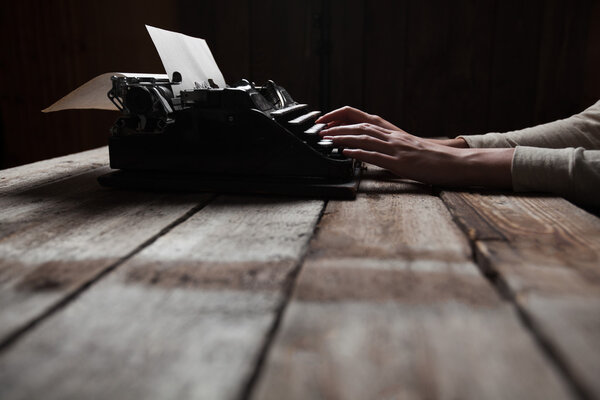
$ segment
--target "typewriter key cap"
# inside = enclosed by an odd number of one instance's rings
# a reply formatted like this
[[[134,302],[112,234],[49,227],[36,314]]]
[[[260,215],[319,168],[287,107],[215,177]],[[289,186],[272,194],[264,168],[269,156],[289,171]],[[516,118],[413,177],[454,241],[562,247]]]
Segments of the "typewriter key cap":
[[[287,122],[291,125],[295,125],[297,126],[302,125],[315,120],[321,113],[320,111],[313,111],[308,113],[307,113],[289,121]]]
[[[344,159],[347,157],[343,155],[342,150],[344,149],[340,148],[333,148],[330,153],[329,155],[331,158],[338,159]]]
[[[317,142],[317,150],[318,150],[325,153],[329,153],[333,148],[333,144],[332,140],[326,139],[324,139]]]
[[[313,125],[311,128],[310,128],[303,132],[307,135],[318,135],[327,125],[328,124],[321,123]]]
[[[278,118],[287,116],[293,114],[306,108],[307,108],[307,104],[299,104],[277,110],[275,110],[270,113],[272,117],[274,117]]]

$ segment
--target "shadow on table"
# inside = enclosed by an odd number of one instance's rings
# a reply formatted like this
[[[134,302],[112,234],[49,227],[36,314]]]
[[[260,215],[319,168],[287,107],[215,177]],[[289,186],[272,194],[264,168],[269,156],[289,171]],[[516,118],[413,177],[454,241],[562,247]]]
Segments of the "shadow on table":
[[[433,194],[432,187],[429,185],[414,181],[400,178],[387,170],[369,167],[369,169],[363,171],[358,191],[360,193],[364,193],[368,195],[381,194]]]
[[[33,190],[37,188],[43,187],[68,180],[84,174],[94,173],[96,171],[102,171],[105,173],[110,169],[100,164],[92,164],[75,167],[66,172],[61,172],[54,176],[40,175],[36,178],[29,177],[21,179],[20,177],[10,176],[0,182],[0,197],[15,194],[19,194],[25,191]]]

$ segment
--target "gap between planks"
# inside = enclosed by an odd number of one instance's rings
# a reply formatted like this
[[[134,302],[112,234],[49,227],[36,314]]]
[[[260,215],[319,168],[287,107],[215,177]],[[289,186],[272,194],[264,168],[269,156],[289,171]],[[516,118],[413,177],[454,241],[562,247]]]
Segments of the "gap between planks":
[[[569,385],[574,394],[583,400],[591,400],[595,397],[585,388],[585,384],[579,381],[575,372],[569,367],[567,362],[562,358],[559,351],[548,337],[544,335],[543,331],[529,315],[527,311],[517,301],[516,294],[511,288],[502,275],[491,267],[487,258],[477,247],[477,242],[483,242],[483,240],[473,240],[469,239],[473,257],[473,261],[480,270],[483,275],[497,291],[500,296],[514,307],[524,328],[531,336],[542,352],[554,366],[564,379]]]
[[[375,233],[366,233],[368,229],[363,231],[364,235],[359,235],[362,240],[371,241],[378,244],[371,247],[367,246],[363,247],[359,246],[354,251],[349,251],[349,247],[353,247],[354,241],[348,241],[349,236],[344,235],[349,229],[340,229],[339,223],[350,216],[351,214],[341,212],[347,207],[342,207],[329,214],[326,210],[314,235],[311,244],[313,251],[309,251],[305,264],[300,267],[299,274],[293,287],[295,292],[302,287],[304,278],[305,289],[304,293],[297,296],[293,295],[283,313],[281,323],[272,344],[266,351],[263,357],[264,361],[262,365],[258,365],[259,370],[254,372],[259,374],[253,387],[250,380],[246,393],[242,393],[242,399],[249,398],[270,398],[281,398],[282,393],[287,393],[287,397],[295,397],[290,395],[296,393],[298,398],[304,398],[311,397],[310,392],[314,398],[318,393],[331,395],[326,397],[331,397],[332,392],[339,394],[343,392],[330,391],[324,386],[319,383],[322,376],[318,369],[316,359],[322,364],[321,356],[323,355],[320,351],[328,347],[327,340],[320,340],[319,337],[325,338],[325,332],[330,332],[332,326],[338,328],[347,326],[346,322],[353,320],[356,316],[355,312],[357,309],[353,307],[357,304],[352,299],[356,300],[360,303],[364,299],[366,304],[368,303],[367,309],[372,306],[371,300],[379,301],[379,297],[372,298],[373,292],[362,292],[359,290],[358,296],[354,291],[346,292],[342,291],[338,293],[339,297],[318,297],[326,293],[331,293],[332,285],[327,286],[327,282],[332,282],[337,281],[333,284],[350,284],[351,289],[355,289],[360,288],[357,286],[351,287],[364,281],[361,275],[350,274],[350,279],[338,281],[339,276],[331,275],[331,280],[325,275],[320,277],[316,273],[321,267],[325,266],[325,272],[327,272],[326,265],[319,264],[319,261],[335,259],[339,266],[339,257],[345,257],[343,263],[353,257],[360,263],[367,256],[376,257],[386,255],[391,257],[395,261],[400,259],[405,260],[409,263],[423,256],[423,247],[424,243],[428,243],[430,239],[423,239],[429,237],[432,231],[427,231],[423,232],[419,230],[415,232],[421,240],[413,239],[412,234],[408,240],[405,232],[413,232],[415,225],[409,222],[424,222],[420,217],[409,218],[405,227],[394,229],[390,232],[385,229],[381,230],[375,229]],[[451,231],[456,233],[452,237],[456,239],[461,245],[446,247],[437,250],[446,250],[439,252],[438,256],[445,260],[451,259],[451,260],[459,263],[464,262],[473,267],[471,278],[475,278],[480,286],[474,285],[480,288],[485,288],[485,293],[489,293],[491,297],[486,299],[497,305],[500,312],[494,315],[501,318],[491,320],[487,319],[487,321],[499,321],[503,327],[506,322],[514,321],[508,325],[512,328],[511,333],[518,333],[514,336],[518,339],[515,343],[516,347],[511,347],[514,343],[507,340],[503,349],[515,349],[524,350],[530,362],[529,367],[535,366],[544,372],[544,377],[543,382],[550,385],[542,385],[543,389],[539,392],[548,394],[551,390],[562,389],[555,392],[562,393],[563,397],[567,398],[571,398],[572,394],[568,383],[565,382],[553,365],[548,362],[544,354],[540,352],[536,345],[532,341],[530,334],[522,329],[517,317],[514,314],[515,312],[511,305],[499,297],[495,289],[490,287],[489,283],[481,274],[472,262],[473,254],[470,248],[469,240],[464,240],[463,233],[450,218],[448,213],[447,224],[448,229],[439,228],[431,228],[438,234],[449,234]],[[413,354],[406,358],[413,361],[413,363],[393,365],[392,372],[388,370],[388,374],[381,374],[382,371],[378,371],[376,365],[380,366],[379,359],[375,356],[375,364],[372,363],[364,369],[358,369],[351,367],[347,368],[345,363],[339,364],[340,360],[344,361],[344,357],[339,358],[340,353],[334,350],[330,355],[329,364],[325,363],[328,367],[322,368],[333,370],[334,366],[339,367],[343,370],[340,374],[334,375],[340,379],[327,378],[335,383],[345,386],[343,378],[353,377],[363,379],[370,375],[374,383],[369,379],[370,388],[362,392],[363,394],[380,390],[389,395],[394,388],[400,390],[398,393],[409,393],[400,388],[396,386],[399,378],[397,372],[402,371],[406,379],[410,380],[421,375],[421,368],[413,368],[416,363],[420,365],[419,361],[423,361],[422,354]],[[374,182],[367,182],[367,186],[362,184],[366,182],[361,180],[361,188],[359,192],[365,191],[372,192],[366,203],[376,201],[383,195],[389,194],[414,193],[420,195],[427,194],[431,195],[431,192],[422,187],[399,187],[403,184],[394,180],[386,182],[383,176],[379,176]],[[384,339],[385,344],[393,343],[406,344],[406,338],[413,344],[411,333],[420,332],[419,328],[422,323],[426,323],[428,319],[410,317],[409,320],[410,329],[399,328],[388,330],[384,327],[384,331],[392,335],[399,340],[394,342],[395,338],[387,342]],[[338,319],[322,331],[317,328],[323,325],[319,319],[326,318],[328,308],[329,312],[333,310],[339,311],[338,304],[344,304],[349,300],[351,304],[350,308],[342,308],[341,310],[348,311],[345,318]],[[401,211],[398,216],[403,217],[405,213],[408,216],[421,214],[414,212],[418,210],[430,210],[429,206],[424,208],[420,202],[421,198],[408,199],[409,207],[402,207],[406,199],[400,199],[398,195],[398,202],[396,205],[400,207]],[[394,300],[402,300],[398,302],[402,304],[404,300],[410,300],[423,301],[423,299],[419,300],[417,296],[421,295],[430,300],[426,297],[432,293],[426,291],[418,292],[404,292],[401,287],[399,292],[388,290],[393,286],[387,285],[380,286],[383,292],[392,295],[406,294],[406,298],[398,297],[393,297]],[[446,378],[446,384],[449,376],[450,382],[459,383],[463,380],[472,378],[466,378],[467,374],[460,372],[454,374],[445,372],[457,370],[448,367],[454,365],[455,361],[452,357],[446,357],[446,368],[441,365],[442,368],[437,370],[442,373]],[[533,393],[537,393],[537,387],[528,385],[528,380],[519,380],[520,384],[516,385],[515,393],[527,393],[533,390]],[[408,383],[410,393],[419,393],[427,395],[435,392],[431,392],[430,383],[428,379],[426,387],[422,388],[417,384],[414,388]],[[296,351],[312,354],[316,358],[309,360],[305,357],[294,358],[290,356]],[[513,368],[503,370],[502,377],[510,380],[503,379],[506,382],[510,382],[511,377],[518,377],[514,372],[510,372]],[[308,322],[306,326],[302,326],[306,321],[307,316],[310,317],[311,312],[324,305],[326,303],[326,309],[322,310],[323,312],[315,314]],[[376,317],[373,321],[378,321],[383,326],[387,327],[394,324],[388,318],[378,319]],[[383,222],[381,213],[375,213],[373,218],[369,217],[366,220],[370,222]],[[478,387],[472,393],[478,393],[493,393],[487,389],[487,385],[481,386],[473,385]],[[439,204],[440,200],[432,196],[430,200],[440,205],[435,210],[447,212],[446,206]],[[309,340],[308,342],[300,341],[295,335],[299,337],[313,337],[313,331],[317,339],[313,341]],[[434,312],[429,314],[429,321],[437,321],[440,317],[433,308]],[[454,394],[461,393],[466,393],[459,388],[464,387],[459,384],[455,386],[450,385],[450,390],[456,389]],[[474,353],[467,357],[462,361],[467,361],[467,365],[475,365],[469,361],[480,359],[478,357],[472,358]],[[439,329],[433,329],[434,335],[439,339],[444,336]],[[381,235],[390,236],[391,240],[384,240],[381,245],[377,239],[381,237]],[[465,331],[461,327],[461,332],[455,332],[454,338],[461,338]],[[486,322],[477,315],[471,322],[479,323]],[[451,291],[445,294],[450,298],[462,294]],[[366,334],[364,330],[358,333],[355,337],[364,338]],[[299,303],[306,304],[306,301],[315,306],[308,309]],[[323,281],[326,285],[313,285],[318,281]],[[358,225],[367,225],[364,220],[359,220]],[[471,299],[475,300],[471,297],[465,298],[460,297],[458,301]],[[398,223],[389,223],[386,227],[396,226]],[[487,368],[487,377],[494,370]],[[381,314],[376,314],[382,316],[391,310],[387,309]],[[350,206],[350,210],[359,210],[359,208]],[[518,355],[512,351],[513,356],[521,357],[521,353]],[[448,355],[450,353],[442,351],[442,360],[444,354]],[[329,234],[321,237],[323,232],[329,232]],[[403,248],[398,248],[398,244],[404,244]],[[412,303],[407,303],[409,309],[412,307]],[[357,381],[347,381],[347,385]],[[536,371],[536,368],[530,368],[529,371]],[[437,328],[444,325],[434,324]],[[435,336],[432,343],[437,343]],[[526,372],[522,367],[520,372]],[[361,360],[365,353],[357,353],[362,355]],[[336,203],[329,203],[328,207]],[[460,341],[455,340],[454,343],[460,343]],[[324,221],[329,222],[323,226]],[[441,216],[431,211],[434,215]],[[390,207],[382,207],[387,210]],[[406,244],[402,238],[406,238]],[[424,285],[421,289],[427,289]],[[395,307],[393,311],[399,311]],[[405,336],[403,332],[409,332]],[[422,346],[425,350],[428,346]],[[384,375],[381,379],[378,375]],[[309,381],[316,384],[308,384]],[[362,397],[358,394],[357,399]],[[505,362],[507,359],[501,357]],[[425,357],[426,362],[429,357]],[[441,386],[436,388],[441,390]],[[424,246],[430,250],[430,247]],[[559,399],[562,396],[557,395]],[[380,308],[375,305],[376,309]],[[360,208],[364,208],[362,204]],[[340,240],[332,240],[336,238]],[[350,268],[349,272],[353,272]],[[314,289],[311,293],[310,289]],[[484,293],[480,291],[476,293]],[[298,303],[294,302],[298,299]],[[417,329],[413,329],[416,325]],[[380,346],[379,350],[383,350]],[[290,314],[294,316],[289,317]]]
[[[216,195],[212,194],[162,229],[155,235],[151,237],[109,266],[101,270],[95,275],[87,281],[66,295],[56,303],[51,305],[43,312],[26,324],[16,330],[4,339],[0,344],[0,353],[4,352],[15,342],[32,330],[42,322],[56,313],[78,298],[82,293],[113,271],[147,247],[179,225],[187,220],[202,209],[213,200],[215,199]]]
[[[283,299],[275,314],[275,318],[272,326],[266,336],[251,374],[246,384],[242,386],[242,389],[238,398],[242,400],[250,399],[260,377],[265,363],[275,340],[287,307],[291,300],[297,280],[299,274],[303,266],[309,251],[311,240],[315,235],[318,229],[321,220],[327,208],[328,200],[324,201],[320,212],[314,225],[311,237],[306,243],[302,250],[301,255],[297,263],[291,271],[288,277],[283,290]]]
[[[477,266],[481,273],[489,282],[492,287],[496,290],[500,297],[510,304],[516,311],[523,328],[528,332],[542,353],[562,376],[574,395],[583,400],[592,400],[594,397],[579,380],[576,375],[560,355],[560,353],[528,314],[526,310],[520,305],[516,298],[516,294],[510,287],[500,272],[494,270],[486,256],[478,247],[477,243],[490,242],[508,242],[500,232],[495,232],[489,237],[478,238],[469,231],[467,224],[462,223],[448,201],[441,194],[442,190],[435,190],[433,194],[440,199],[448,210],[459,229],[465,236],[470,246],[472,261]],[[467,204],[462,205],[468,207],[471,212],[477,214],[483,222],[485,220],[476,209]]]

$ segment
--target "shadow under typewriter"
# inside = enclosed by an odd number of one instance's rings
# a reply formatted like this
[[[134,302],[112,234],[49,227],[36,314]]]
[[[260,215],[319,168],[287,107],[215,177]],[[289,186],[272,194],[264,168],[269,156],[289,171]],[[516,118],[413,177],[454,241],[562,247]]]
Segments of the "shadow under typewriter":
[[[256,86],[244,80],[232,87],[220,88],[213,86],[181,91],[176,97],[172,88],[182,80],[176,72],[172,80],[150,78],[113,77],[109,97],[121,111],[121,115],[112,128],[109,143],[110,163],[112,168],[121,170],[99,177],[99,182],[105,186],[150,190],[195,191],[289,195],[322,198],[355,198],[361,171],[360,163],[345,156],[327,140],[322,140],[318,134],[325,126],[314,122],[321,112],[308,110],[307,105],[295,102],[285,89],[270,81],[265,86]]]

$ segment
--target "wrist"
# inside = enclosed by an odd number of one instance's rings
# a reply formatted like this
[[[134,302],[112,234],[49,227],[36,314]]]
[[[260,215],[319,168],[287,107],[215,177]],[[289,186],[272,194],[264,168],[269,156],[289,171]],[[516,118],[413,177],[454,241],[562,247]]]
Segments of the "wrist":
[[[450,147],[457,148],[462,148],[466,149],[470,147],[469,146],[467,142],[462,138],[455,138],[451,139],[437,140],[437,143],[440,144]]]
[[[423,140],[429,141],[428,142],[453,148],[469,148],[468,144],[465,140],[461,138],[447,139],[431,139],[427,138]]]
[[[514,153],[514,148],[496,148],[490,149],[469,148],[457,150],[455,154],[455,169],[460,186],[478,186],[500,188],[507,189],[512,188],[511,164]]]

